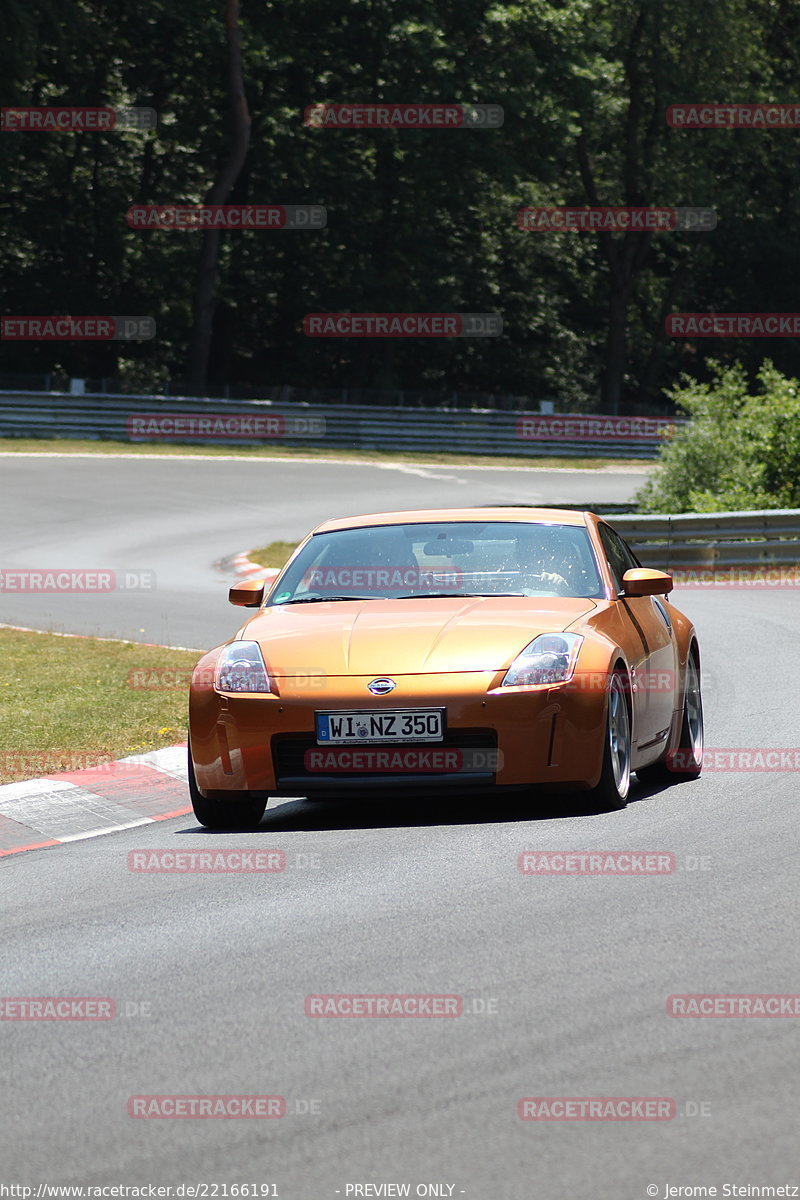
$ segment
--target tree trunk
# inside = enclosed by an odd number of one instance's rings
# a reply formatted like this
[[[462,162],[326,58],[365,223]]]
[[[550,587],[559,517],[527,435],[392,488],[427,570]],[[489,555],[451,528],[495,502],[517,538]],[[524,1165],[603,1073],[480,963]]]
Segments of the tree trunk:
[[[226,0],[225,18],[228,49],[228,86],[232,118],[232,133],[230,153],[205,199],[204,204],[221,204],[226,202],[241,172],[249,146],[251,122],[244,90],[241,60],[241,38],[239,22],[239,0]],[[218,228],[203,230],[199,267],[194,302],[194,316],[187,368],[187,384],[190,392],[199,392],[205,389],[216,305],[216,290],[221,232]]]
[[[618,414],[622,395],[627,358],[627,317],[630,291],[628,286],[619,284],[612,279],[608,307],[608,330],[606,360],[602,384],[602,412]]]
[[[665,322],[672,309],[677,297],[684,287],[689,277],[689,259],[687,254],[680,262],[664,296],[650,352],[640,377],[638,398],[640,403],[649,405],[656,401],[657,382],[662,370],[669,342],[665,330]]]
[[[650,248],[651,234],[647,232],[622,234],[599,233],[599,243],[608,268],[608,324],[605,362],[601,380],[602,410],[612,414],[618,414],[623,395],[627,356],[627,335],[628,311],[638,277],[644,267]],[[646,38],[646,4],[640,4],[629,37],[624,57],[628,104],[623,130],[623,155],[622,190],[625,206],[639,207],[647,204],[653,153],[661,129],[659,104],[653,105],[653,114],[643,134],[639,132],[644,102],[643,73],[640,61],[641,48]],[[584,127],[576,140],[577,161],[582,184],[589,204],[593,207],[602,205],[590,157],[588,136]]]

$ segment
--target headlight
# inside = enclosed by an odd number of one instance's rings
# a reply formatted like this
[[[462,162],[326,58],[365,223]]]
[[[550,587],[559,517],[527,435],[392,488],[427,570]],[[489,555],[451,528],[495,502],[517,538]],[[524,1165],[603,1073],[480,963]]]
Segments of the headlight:
[[[512,663],[502,682],[502,686],[515,686],[558,683],[568,681],[573,674],[578,653],[583,640],[582,636],[570,633],[540,635],[525,647]]]
[[[216,690],[236,692],[270,692],[270,683],[259,645],[253,641],[236,641],[227,646],[219,656],[215,676],[214,685]]]

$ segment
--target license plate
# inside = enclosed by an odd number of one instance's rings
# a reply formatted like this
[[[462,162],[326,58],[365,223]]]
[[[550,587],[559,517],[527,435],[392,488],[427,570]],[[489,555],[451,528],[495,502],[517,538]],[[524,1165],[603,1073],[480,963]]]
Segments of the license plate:
[[[444,710],[415,709],[411,710],[347,711],[315,713],[317,745],[419,742],[442,742],[444,734]]]

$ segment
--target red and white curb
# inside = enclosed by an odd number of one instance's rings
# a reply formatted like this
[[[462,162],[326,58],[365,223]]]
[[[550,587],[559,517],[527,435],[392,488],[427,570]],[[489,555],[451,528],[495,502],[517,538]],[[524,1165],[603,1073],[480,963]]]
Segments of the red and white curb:
[[[31,850],[94,837],[187,814],[192,811],[188,798],[186,746],[178,745],[82,770],[51,774],[41,778],[0,785],[0,857]]]
[[[230,561],[230,565],[236,577],[240,578],[268,571],[269,569],[265,568],[249,559],[246,553],[241,553],[234,556]]]
[[[224,560],[224,569],[231,572],[239,579],[260,575],[271,582],[280,572],[280,568],[266,567],[249,559],[245,551],[227,560]]]
[[[49,774],[44,777],[0,785],[0,858],[22,852],[95,837],[191,813],[188,797],[186,745],[178,745],[82,770]],[[271,581],[279,572],[279,568],[266,568],[249,560],[245,552],[217,563],[219,569],[239,579],[260,575]],[[46,632],[13,625],[0,624],[0,628],[36,633]],[[64,633],[57,636],[83,638],[90,635]],[[97,638],[93,640],[121,642],[125,639]],[[193,649],[185,647],[167,647],[171,649]]]

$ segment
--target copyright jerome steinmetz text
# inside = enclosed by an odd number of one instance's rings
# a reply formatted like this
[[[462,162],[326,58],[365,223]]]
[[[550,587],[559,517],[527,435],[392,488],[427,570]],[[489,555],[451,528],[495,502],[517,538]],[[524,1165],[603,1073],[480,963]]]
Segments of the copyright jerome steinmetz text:
[[[800,1185],[787,1183],[775,1185],[743,1184],[726,1183],[721,1185],[695,1185],[649,1184],[646,1189],[647,1196],[652,1198],[659,1197],[663,1200],[672,1200],[676,1198],[695,1200],[720,1197],[800,1197]]]

